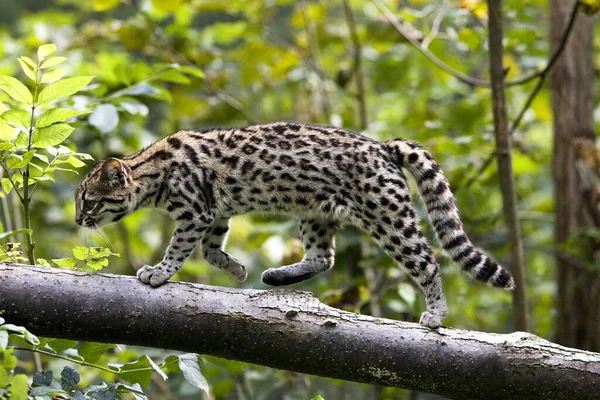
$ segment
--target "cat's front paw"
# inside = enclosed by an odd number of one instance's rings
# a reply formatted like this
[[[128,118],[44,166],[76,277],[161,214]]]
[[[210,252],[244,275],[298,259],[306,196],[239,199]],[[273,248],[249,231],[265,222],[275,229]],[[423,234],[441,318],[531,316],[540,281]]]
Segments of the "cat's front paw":
[[[432,329],[436,329],[440,327],[445,317],[444,315],[436,315],[428,311],[424,311],[426,312],[423,312],[420,320],[420,324],[421,324],[428,327]]]
[[[141,281],[145,284],[148,284],[154,287],[160,286],[161,285],[168,281],[168,280],[173,274],[169,272],[165,266],[159,264],[156,266],[150,266],[146,265],[138,270],[136,275],[140,281]]]

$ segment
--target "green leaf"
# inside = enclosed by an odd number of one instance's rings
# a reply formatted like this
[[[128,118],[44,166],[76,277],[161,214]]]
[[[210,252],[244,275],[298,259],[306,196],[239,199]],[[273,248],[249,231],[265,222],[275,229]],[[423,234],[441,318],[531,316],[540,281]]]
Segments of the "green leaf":
[[[33,98],[31,93],[27,87],[23,83],[16,79],[10,76],[0,75],[0,89],[4,90],[13,100],[30,105],[33,103]]]
[[[19,63],[20,63],[21,67],[24,72],[29,78],[35,82],[37,82],[37,78],[35,69],[36,68],[31,66],[27,63],[21,57],[17,59]]]
[[[120,0],[93,0],[92,3],[92,7],[94,11],[108,11],[115,8],[120,4]]]
[[[1,117],[3,119],[6,121],[25,128],[29,127],[31,123],[31,113],[23,110],[14,109],[10,109],[3,113]]]
[[[52,57],[43,62],[39,69],[44,69],[52,67],[62,63],[63,62],[68,58],[64,57]]]
[[[36,127],[40,128],[48,126],[58,122],[64,122],[71,118],[76,116],[83,115],[91,113],[91,111],[79,111],[62,108],[54,108],[45,112],[37,119],[36,123]]]
[[[13,157],[8,158],[6,162],[7,167],[13,169],[20,169],[26,167],[29,163],[35,154],[35,150],[31,150],[20,156],[15,154],[12,154]]]
[[[63,390],[68,391],[78,384],[80,380],[80,375],[76,370],[69,366],[65,366],[61,372],[61,379],[60,383]]]
[[[29,139],[29,137],[26,132],[20,131],[18,134],[16,139],[14,143],[15,143],[16,146],[20,147],[24,147],[28,145]]]
[[[137,361],[123,365],[120,370],[119,377],[131,383],[139,383],[147,388],[152,376],[153,370],[156,371],[165,379],[167,378],[163,371],[146,355],[142,355]]]
[[[200,78],[204,78],[204,74],[202,70],[196,67],[190,66],[179,66],[179,69],[189,75],[196,76],[194,77]]]
[[[10,400],[28,400],[28,377],[24,374],[16,374],[13,379],[9,391],[11,393]]]
[[[6,111],[7,109],[5,105],[4,105],[2,101],[0,101],[0,115]]]
[[[0,143],[0,152],[5,151],[11,152],[14,151],[15,148],[14,144],[13,144],[9,142],[2,142],[4,143]]]
[[[1,184],[3,189],[6,194],[9,194],[13,187],[12,184],[8,178],[1,178]]]
[[[72,249],[73,254],[76,259],[81,260],[87,260],[89,256],[90,251],[88,247],[79,246]]]
[[[58,353],[65,351],[65,350],[74,348],[79,342],[77,340],[57,339],[51,339],[48,343],[47,345],[49,346]]]
[[[73,156],[69,156],[66,161],[75,168],[80,168],[85,166],[85,163],[84,163],[75,157]]]
[[[46,86],[39,94],[38,99],[38,104],[40,104],[75,94],[89,84],[94,77],[92,76],[83,76],[79,77],[75,77],[62,80]]]
[[[14,137],[15,133],[15,129],[7,123],[4,119],[0,119],[0,141],[8,141],[12,139]]]
[[[74,269],[75,266],[77,262],[77,260],[73,258],[64,258],[60,259],[52,259],[51,261],[60,267],[72,269]]]
[[[38,50],[37,55],[38,53],[38,58],[40,61],[52,54],[56,51],[56,45],[54,44],[47,44],[39,47]]]
[[[109,262],[108,259],[104,258],[103,259],[95,260],[91,260],[87,261],[87,265],[91,268],[96,271],[98,271],[102,269],[107,266],[108,266]]]
[[[32,59],[26,56],[23,56],[19,58],[21,59],[30,66],[34,69],[38,68],[37,67],[37,63]]]
[[[186,84],[190,84],[190,79],[181,72],[175,69],[171,69],[157,75],[156,78],[163,81],[177,83]]]
[[[48,83],[56,81],[60,79],[68,72],[62,69],[58,68],[51,71],[45,72],[42,75],[42,79],[41,77],[40,83]]]
[[[94,363],[108,350],[117,346],[115,344],[111,344],[91,342],[85,342],[79,347],[78,351],[79,355],[88,363]]]
[[[209,385],[205,377],[203,376],[198,359],[198,355],[189,353],[187,354],[179,355],[179,367],[183,374],[185,379],[191,384],[201,389],[208,395],[210,390]]]
[[[38,148],[58,145],[68,138],[74,129],[74,128],[69,125],[65,123],[58,123],[49,126],[40,128],[36,130],[33,134],[32,139],[32,145]]]

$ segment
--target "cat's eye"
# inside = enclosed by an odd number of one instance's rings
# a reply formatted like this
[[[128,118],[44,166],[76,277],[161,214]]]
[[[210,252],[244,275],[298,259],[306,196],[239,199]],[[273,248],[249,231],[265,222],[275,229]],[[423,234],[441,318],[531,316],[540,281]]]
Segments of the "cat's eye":
[[[90,211],[94,209],[98,203],[97,201],[91,200],[82,200],[81,209],[83,211]]]

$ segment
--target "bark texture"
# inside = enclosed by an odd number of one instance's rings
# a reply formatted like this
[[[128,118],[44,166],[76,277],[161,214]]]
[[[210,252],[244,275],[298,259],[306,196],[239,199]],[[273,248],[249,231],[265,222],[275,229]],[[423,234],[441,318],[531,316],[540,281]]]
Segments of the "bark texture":
[[[588,200],[576,167],[575,140],[582,137],[591,139],[590,143],[595,153],[594,142],[595,138],[593,114],[594,104],[593,20],[582,14],[578,18],[562,55],[556,62],[550,76],[554,125],[553,169],[555,184],[556,223],[555,238],[558,247],[573,235],[595,224],[587,204]],[[575,264],[557,257],[557,328],[555,340],[564,345],[596,351],[600,351],[600,275],[596,272],[580,268]],[[561,33],[568,22],[575,0],[550,0],[551,21],[550,28],[550,38],[553,50],[560,45]],[[592,244],[583,242],[580,246],[587,246],[583,253],[592,254],[600,249]]]
[[[416,324],[369,317],[338,310],[322,304],[309,293],[292,290],[249,290],[215,287],[177,282],[170,282],[158,288],[150,288],[132,277],[103,274],[88,274],[57,269],[0,264],[0,309],[8,322],[24,326],[38,335],[71,339],[160,347],[211,355],[283,369],[353,381],[399,387],[434,393],[456,399],[558,399],[563,398],[598,399],[600,382],[600,354],[566,348],[522,332],[504,335],[443,328],[434,331]]]

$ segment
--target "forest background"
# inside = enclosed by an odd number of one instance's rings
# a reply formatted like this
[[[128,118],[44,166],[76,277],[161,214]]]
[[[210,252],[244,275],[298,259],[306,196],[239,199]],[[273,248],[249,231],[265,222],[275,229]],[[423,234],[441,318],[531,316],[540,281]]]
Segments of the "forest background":
[[[61,101],[64,107],[93,112],[76,118],[75,129],[64,145],[97,160],[132,153],[162,137],[182,129],[203,129],[290,120],[340,126],[380,140],[401,137],[418,141],[435,155],[450,180],[466,229],[473,242],[510,268],[509,251],[496,163],[486,163],[495,150],[491,89],[466,83],[431,62],[393,27],[377,5],[382,3],[410,28],[408,32],[451,68],[480,79],[489,79],[487,8],[485,1],[285,1],[93,0],[0,0],[0,74],[27,80],[16,58],[23,56],[34,57],[40,44],[55,43],[57,56],[68,58],[61,66],[69,76],[95,76],[89,87]],[[538,92],[513,135],[513,162],[525,258],[529,332],[554,341],[557,333],[557,254],[580,263],[595,283],[598,300],[600,268],[595,252],[600,232],[595,228],[585,229],[558,247],[555,242],[554,185],[552,166],[553,126],[550,91],[547,85]],[[59,260],[71,257],[76,246],[103,246],[122,256],[110,258],[104,272],[134,274],[134,267],[159,262],[173,229],[172,221],[154,210],[143,210],[104,230],[107,237],[82,235],[74,223],[73,189],[86,168],[75,162],[79,176],[57,170],[53,182],[41,182],[31,207],[36,257]],[[311,292],[332,306],[388,318],[417,322],[424,305],[421,294],[366,235],[349,228],[337,235],[336,267],[331,271],[293,287]],[[379,388],[275,370],[211,357],[202,357],[202,371],[215,398],[373,398],[416,398],[416,394],[392,388]],[[293,221],[265,216],[242,216],[233,220],[228,250],[248,267],[249,279],[240,284],[195,256],[174,279],[223,286],[266,288],[260,281],[261,270],[297,261],[303,254]],[[549,58],[550,5],[545,0],[507,0],[503,2],[506,80],[511,81],[545,68]],[[446,326],[499,333],[514,331],[511,295],[474,283],[447,259],[439,255],[450,312],[445,322]],[[165,382],[155,373],[149,390],[155,398],[196,398],[202,392],[177,374]],[[173,352],[127,346],[103,355],[98,364],[132,362],[144,354],[161,361]],[[22,229],[22,210],[14,192],[0,196],[4,232]],[[538,81],[506,88],[509,120],[517,118]],[[61,372],[65,360],[20,354],[18,366],[30,376],[40,367]],[[78,367],[83,386],[100,381],[112,382],[114,375],[92,368]],[[600,27],[596,27],[593,57],[596,75],[600,66]],[[596,132],[600,126],[600,109],[595,108]],[[0,91],[0,100],[9,105],[12,98]],[[88,271],[103,264],[76,265]],[[14,242],[21,237],[5,237],[2,242]],[[588,83],[598,91],[598,79]]]

